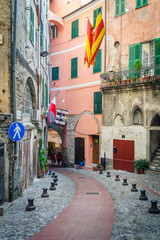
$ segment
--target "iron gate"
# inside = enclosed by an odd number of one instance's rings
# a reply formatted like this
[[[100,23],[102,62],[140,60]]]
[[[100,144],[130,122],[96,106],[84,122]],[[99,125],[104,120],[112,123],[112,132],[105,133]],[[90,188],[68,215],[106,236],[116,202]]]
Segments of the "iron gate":
[[[0,206],[4,201],[4,145],[0,145]]]

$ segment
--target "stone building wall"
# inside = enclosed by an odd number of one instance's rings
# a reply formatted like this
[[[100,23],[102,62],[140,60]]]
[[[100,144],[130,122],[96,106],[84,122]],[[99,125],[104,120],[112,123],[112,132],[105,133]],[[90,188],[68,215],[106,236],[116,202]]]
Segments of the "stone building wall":
[[[103,91],[103,107],[102,130],[102,142],[101,153],[106,152],[107,161],[109,166],[112,167],[113,161],[113,139],[128,140],[133,140],[135,143],[135,159],[139,159],[142,158],[150,160],[150,131],[155,130],[160,131],[160,127],[152,127],[151,124],[152,119],[160,112],[160,98],[158,97],[160,93],[160,87],[159,83],[155,84],[156,85],[146,84],[127,87],[128,86],[106,90]],[[137,106],[142,111],[143,117],[143,125],[133,125],[133,113]]]

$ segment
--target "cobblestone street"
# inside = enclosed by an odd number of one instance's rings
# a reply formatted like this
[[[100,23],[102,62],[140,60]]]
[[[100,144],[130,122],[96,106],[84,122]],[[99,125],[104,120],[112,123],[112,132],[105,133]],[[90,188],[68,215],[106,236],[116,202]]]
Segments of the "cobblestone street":
[[[100,182],[107,190],[110,194],[114,203],[114,223],[110,240],[158,240],[160,235],[160,214],[150,214],[149,209],[151,206],[150,200],[158,200],[158,208],[160,208],[160,175],[152,172],[147,173],[143,175],[121,171],[111,170],[111,177],[106,177],[108,171],[104,171],[100,176],[99,172],[95,172],[81,169],[69,169],[91,177]],[[50,222],[56,218],[71,202],[73,198],[76,189],[74,184],[69,177],[64,176],[63,174],[57,173],[58,177],[58,183],[56,191],[52,191],[48,190],[49,198],[41,198],[42,188],[45,187],[50,188],[50,183],[52,180],[51,176],[47,175],[43,178],[39,179],[35,179],[34,183],[25,190],[22,197],[14,201],[12,206],[5,212],[5,215],[0,217],[0,239],[5,240],[26,240],[36,234]],[[36,210],[31,212],[26,212],[25,209],[27,205],[29,197],[33,197]],[[147,188],[146,191],[147,201],[139,201],[140,192],[143,188]],[[132,183],[137,182],[138,192],[131,192]],[[129,185],[127,186],[122,186],[123,178],[127,178]],[[120,181],[115,181],[115,175],[120,174]],[[68,170],[68,168],[64,169]]]

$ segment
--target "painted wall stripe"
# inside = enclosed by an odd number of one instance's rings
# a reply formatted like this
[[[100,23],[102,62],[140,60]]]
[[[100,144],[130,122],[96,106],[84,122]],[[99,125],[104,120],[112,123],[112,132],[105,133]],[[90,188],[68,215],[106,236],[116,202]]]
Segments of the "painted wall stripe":
[[[61,51],[49,54],[52,56],[54,56],[60,54],[66,53],[72,51],[81,47],[85,46],[86,43],[82,43],[82,44],[76,46],[72,48]]]
[[[93,85],[98,84],[100,84],[101,80],[98,81],[87,83],[77,85],[67,86],[69,87],[64,87],[52,88],[50,89],[51,91],[64,90],[77,88],[82,87]]]

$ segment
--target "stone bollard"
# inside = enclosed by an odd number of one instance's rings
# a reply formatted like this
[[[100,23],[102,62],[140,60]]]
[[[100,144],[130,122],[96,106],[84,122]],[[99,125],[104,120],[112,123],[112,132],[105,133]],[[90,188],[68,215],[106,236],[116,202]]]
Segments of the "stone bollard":
[[[107,177],[111,177],[110,172],[107,172],[106,178]]]
[[[131,192],[132,191],[133,192],[137,192],[139,190],[136,188],[136,184],[132,184]]]
[[[53,182],[51,182],[51,188],[50,186],[49,190],[56,190],[55,183]]]
[[[54,178],[55,177],[55,173],[53,172],[52,171],[52,176],[50,177]]]
[[[127,181],[128,180],[126,178],[122,180],[124,181],[122,185],[125,186],[129,185],[128,184]]]
[[[57,179],[53,179],[53,183],[54,181],[55,185],[58,185],[57,181],[55,180]]]
[[[157,208],[157,202],[159,201],[155,200],[151,200],[151,208],[149,209],[149,213],[155,214],[159,214],[160,213],[160,209]]]
[[[35,208],[33,201],[34,201],[34,198],[30,197],[32,198],[28,198],[28,204],[26,208],[26,211],[30,211],[35,210],[36,206]]]
[[[99,174],[103,174],[103,170],[101,169],[100,168]]]
[[[52,175],[52,170],[49,170],[49,171],[48,175]]]
[[[140,195],[139,200],[143,200],[144,201],[148,200],[148,197],[145,195],[146,191],[147,190],[142,189],[144,190],[140,190],[141,192],[141,197]]]
[[[54,178],[57,182],[58,180],[58,179],[56,175],[55,174]]]
[[[115,181],[120,181],[119,176],[120,175],[116,175],[116,177]]]
[[[43,188],[43,192],[41,196],[42,198],[49,197],[49,194],[47,192],[48,188]]]

